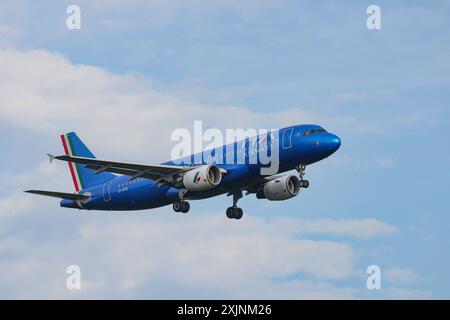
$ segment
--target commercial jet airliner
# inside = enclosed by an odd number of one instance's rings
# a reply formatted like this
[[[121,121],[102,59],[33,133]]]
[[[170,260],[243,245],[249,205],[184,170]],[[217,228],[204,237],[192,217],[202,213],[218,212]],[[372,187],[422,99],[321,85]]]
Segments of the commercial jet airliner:
[[[338,150],[341,144],[340,138],[317,125],[295,125],[278,130],[278,169],[276,174],[263,175],[261,170],[266,164],[248,162],[249,154],[269,135],[261,135],[256,137],[256,147],[248,139],[221,147],[226,150],[235,150],[234,161],[241,155],[245,163],[210,162],[201,155],[196,154],[174,161],[170,161],[157,165],[138,164],[97,159],[74,132],[61,135],[65,155],[55,156],[49,154],[50,161],[59,160],[68,162],[76,193],[68,193],[38,190],[28,190],[24,192],[60,198],[60,207],[90,210],[120,211],[150,209],[172,204],[174,212],[188,213],[190,206],[188,200],[204,199],[224,194],[232,197],[232,205],[226,211],[226,216],[231,219],[241,219],[244,211],[236,205],[242,195],[255,194],[257,198],[275,201],[287,200],[298,195],[301,188],[308,188],[310,182],[304,179],[306,166],[326,158]],[[295,169],[299,174],[288,174]],[[270,143],[266,152],[271,153]],[[200,159],[196,164],[195,159]]]

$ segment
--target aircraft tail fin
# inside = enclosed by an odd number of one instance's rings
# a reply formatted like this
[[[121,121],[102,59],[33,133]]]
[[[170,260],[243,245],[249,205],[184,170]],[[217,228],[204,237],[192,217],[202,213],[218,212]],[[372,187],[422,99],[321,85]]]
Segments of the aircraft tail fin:
[[[85,164],[77,164],[72,162],[68,162],[70,172],[74,183],[75,189],[77,192],[83,189],[91,187],[113,179],[115,175],[108,172],[102,172],[97,174],[95,170],[87,168]],[[87,147],[79,138],[75,132],[72,132],[60,135],[65,154],[71,156],[76,156],[90,158],[95,158],[94,154]],[[51,155],[50,158],[52,160]]]

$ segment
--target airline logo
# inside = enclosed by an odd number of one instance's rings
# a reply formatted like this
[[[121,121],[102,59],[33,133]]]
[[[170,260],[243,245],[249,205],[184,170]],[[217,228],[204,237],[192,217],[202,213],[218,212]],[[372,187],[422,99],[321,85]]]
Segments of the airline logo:
[[[193,183],[198,184],[201,179],[201,177],[199,177],[199,173],[201,172],[197,171],[194,177],[193,182]]]

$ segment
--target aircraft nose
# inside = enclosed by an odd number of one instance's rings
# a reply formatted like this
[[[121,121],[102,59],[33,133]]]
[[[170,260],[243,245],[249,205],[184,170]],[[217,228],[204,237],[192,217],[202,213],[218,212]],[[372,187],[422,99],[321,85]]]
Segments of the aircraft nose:
[[[341,145],[341,139],[337,136],[333,134],[328,134],[324,142],[324,145],[328,152],[333,153],[338,150]]]
[[[331,148],[335,151],[337,151],[341,145],[341,140],[338,136],[334,135],[332,135],[333,137],[329,140],[331,140],[330,145],[331,143]]]

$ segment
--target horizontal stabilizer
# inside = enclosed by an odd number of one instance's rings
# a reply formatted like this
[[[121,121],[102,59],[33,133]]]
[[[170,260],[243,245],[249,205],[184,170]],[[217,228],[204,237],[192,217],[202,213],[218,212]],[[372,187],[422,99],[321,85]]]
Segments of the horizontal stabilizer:
[[[25,192],[35,194],[63,199],[78,201],[88,200],[91,196],[78,194],[70,193],[57,192],[40,190],[26,190],[28,191],[23,191]]]

